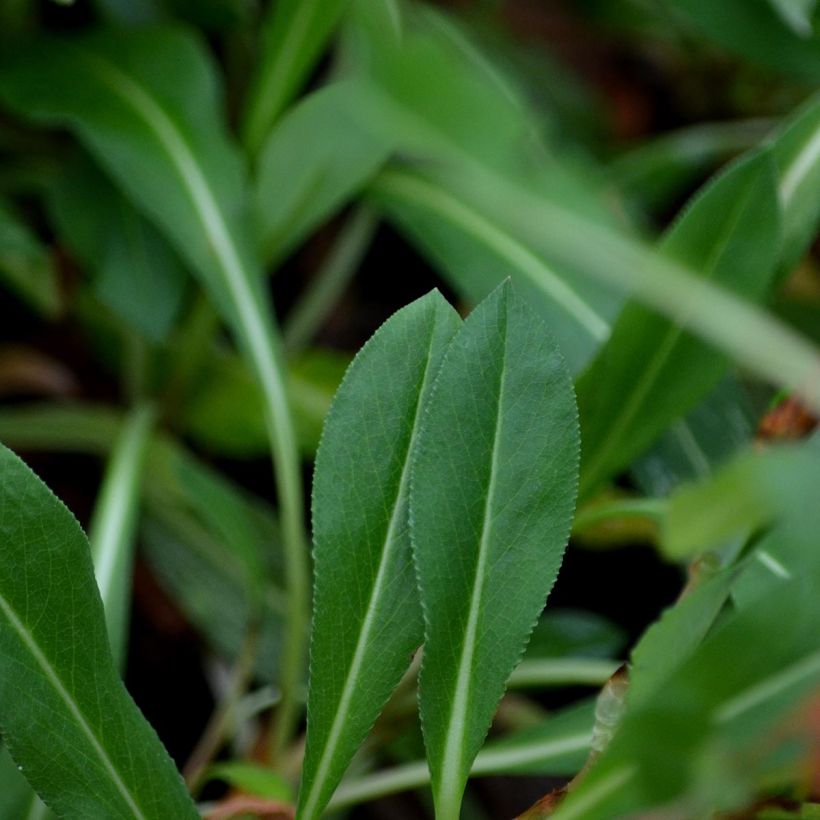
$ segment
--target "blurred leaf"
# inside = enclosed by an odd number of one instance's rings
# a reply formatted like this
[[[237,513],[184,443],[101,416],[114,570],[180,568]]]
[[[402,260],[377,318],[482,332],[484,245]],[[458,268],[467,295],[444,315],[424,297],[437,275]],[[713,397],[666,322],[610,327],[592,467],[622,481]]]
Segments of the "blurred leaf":
[[[638,204],[643,210],[655,215],[667,208],[721,164],[744,151],[756,147],[765,137],[772,126],[768,120],[745,120],[737,122],[699,124],[661,135],[618,155],[609,165],[609,174],[616,188],[622,192],[625,198]]]
[[[820,357],[816,348],[761,309],[700,277],[688,266],[657,253],[601,216],[602,209],[593,207],[586,186],[569,184],[554,161],[533,172],[533,157],[540,153],[521,124],[518,109],[494,99],[489,106],[484,87],[469,82],[455,57],[442,54],[441,44],[425,37],[408,40],[399,57],[382,68],[373,60],[371,93],[362,96],[362,118],[373,128],[390,135],[400,149],[424,162],[426,172],[444,184],[479,213],[553,263],[623,292],[630,292],[639,302],[679,323],[687,322],[690,332],[728,354],[753,373],[790,389],[798,389],[808,405],[820,410],[820,388],[814,378]]]
[[[22,221],[9,209],[0,202],[0,279],[33,308],[47,317],[55,317],[59,312],[62,304],[57,273],[48,250]]]
[[[558,820],[595,820],[635,814],[660,806],[686,816],[703,816],[719,810],[728,811],[749,802],[762,780],[776,767],[784,783],[801,778],[802,759],[808,752],[809,730],[798,715],[799,709],[820,683],[820,610],[816,605],[817,570],[812,575],[786,583],[759,599],[758,606],[743,609],[725,620],[677,672],[640,703],[631,705],[610,746],[554,816]]]
[[[257,382],[242,361],[232,353],[216,351],[209,357],[203,379],[187,403],[182,414],[182,421],[188,434],[206,448],[236,457],[256,456],[264,452],[267,442],[263,398]],[[288,368],[289,396],[300,447],[305,454],[312,455],[317,449],[324,419],[349,360],[346,356],[330,351],[315,349],[306,352],[291,362]]]
[[[26,779],[4,747],[0,747],[0,817],[9,818],[18,818],[22,820],[45,820],[53,816],[32,790]]]
[[[801,445],[780,445],[761,452],[743,452],[712,478],[699,484],[684,486],[671,496],[669,510],[664,525],[662,546],[667,555],[676,559],[697,554],[721,544],[740,534],[748,534],[786,518],[794,523],[792,536],[808,544],[816,533],[815,527],[819,523],[817,505],[813,503],[812,494],[820,483],[820,438]]]
[[[115,670],[107,644],[102,607],[95,585],[88,543],[75,519],[17,457],[5,448],[0,449],[0,528],[5,534],[4,578],[0,579],[0,636],[4,669],[0,679],[0,717],[6,742],[27,778],[58,814],[96,818],[115,816],[140,818],[197,817],[196,811],[170,759],[124,689]]]
[[[472,762],[481,746],[508,676],[518,661],[559,568],[574,509],[578,437],[570,377],[546,327],[506,283],[474,310],[453,342],[437,379],[414,462],[411,498],[412,537],[425,618],[425,648],[420,680],[420,707],[437,811],[444,820],[458,816],[462,795]]]
[[[588,754],[594,720],[594,701],[584,701],[551,715],[540,724],[510,735],[502,739],[488,742],[478,754],[471,769],[471,777],[516,774],[570,776],[578,772]],[[420,787],[430,782],[430,773],[426,762],[419,761],[344,781],[330,802],[329,809],[335,810],[384,796]]]
[[[261,147],[275,121],[307,78],[327,44],[342,16],[348,0],[278,0],[270,9],[262,26],[257,70],[251,81],[243,126],[244,140],[251,154],[255,154]]]
[[[294,798],[293,791],[288,781],[275,771],[257,764],[240,761],[230,761],[212,765],[207,771],[206,776],[208,780],[216,779],[227,783],[236,788],[240,789],[244,792],[270,799],[292,803]]]
[[[806,81],[816,81],[820,75],[820,37],[816,31],[805,31],[798,35],[790,24],[785,21],[782,12],[784,6],[805,7],[806,0],[721,0],[720,4],[708,0],[675,0],[674,10],[687,17],[701,32],[720,45],[746,58]],[[792,22],[797,16],[793,13],[790,17]]]
[[[817,4],[817,0],[769,0],[771,5],[789,27],[800,37],[810,37],[813,31],[813,14]]]
[[[408,514],[410,465],[430,390],[448,344],[460,326],[459,317],[436,290],[393,315],[358,354],[346,374],[325,425],[314,474],[312,515],[314,535],[315,582],[307,740],[299,803],[300,818],[318,817],[423,639],[423,624],[411,553]]]
[[[817,200],[820,187],[820,98],[815,96],[788,118],[772,141],[774,157],[779,171],[779,189],[783,214],[783,257],[781,267],[784,273],[788,273],[805,253],[817,233],[820,222],[820,205]],[[816,47],[820,54],[820,42]]]
[[[99,299],[132,327],[152,341],[166,340],[177,317],[185,294],[188,276],[180,259],[157,230],[138,214],[134,208],[89,161],[79,161],[70,166],[50,191],[50,211],[61,236],[88,271],[95,275],[94,290]]]
[[[524,658],[549,657],[562,658],[571,657],[612,658],[622,649],[626,642],[626,635],[620,627],[602,616],[585,610],[565,609],[547,609],[532,631]]]
[[[652,447],[632,464],[630,472],[644,492],[653,496],[666,496],[681,483],[706,477],[749,442],[754,431],[755,421],[750,401],[739,381],[730,374],[722,379],[711,393],[687,415],[673,422]]]
[[[726,360],[676,324],[633,302],[624,309],[607,344],[577,385],[584,438],[584,461],[582,465],[582,490],[589,492],[638,457],[672,422],[690,409],[711,390],[727,367]],[[752,298],[760,298],[766,291],[780,249],[779,214],[774,166],[769,153],[763,153],[735,165],[700,193],[660,244],[664,254],[700,271],[702,276]]]
[[[355,118],[355,87],[348,81],[326,87],[308,96],[291,110],[274,128],[261,150],[257,180],[255,206],[257,223],[264,257],[278,262],[358,192],[386,160],[390,146],[370,130],[362,128]]]
[[[378,204],[385,208],[388,214],[429,256],[456,289],[474,303],[479,302],[506,277],[512,277],[518,289],[549,324],[567,358],[573,372],[580,370],[607,337],[619,303],[597,285],[552,266],[543,258],[435,181],[412,171],[392,170],[380,175],[371,189]]]

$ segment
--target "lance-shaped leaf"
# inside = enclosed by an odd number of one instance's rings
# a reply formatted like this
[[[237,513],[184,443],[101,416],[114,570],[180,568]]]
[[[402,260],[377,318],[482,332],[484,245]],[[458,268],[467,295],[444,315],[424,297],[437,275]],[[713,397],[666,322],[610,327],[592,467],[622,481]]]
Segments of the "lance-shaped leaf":
[[[300,818],[315,818],[323,809],[353,755],[407,667],[424,634],[410,546],[408,516],[410,461],[420,427],[422,410],[447,345],[460,326],[459,317],[436,291],[396,313],[358,354],[347,373],[328,416],[317,457],[313,496],[313,515],[316,571],[307,743],[299,811]]]
[[[198,815],[170,759],[122,685],[111,658],[100,598],[96,588],[88,542],[74,517],[11,451],[0,447],[0,534],[3,544],[3,560],[0,564],[0,723],[10,752],[33,786],[59,816],[93,818],[194,818]]]
[[[420,681],[420,707],[437,814],[443,820],[456,819],[468,773],[486,733],[510,672],[516,665],[557,574],[568,535],[576,495],[579,444],[576,407],[568,370],[546,327],[505,282],[474,311],[452,343],[436,381],[413,463],[410,522],[425,620],[425,649]]]
[[[635,459],[677,418],[690,409],[711,390],[728,367],[725,358],[686,332],[681,324],[672,322],[633,302],[623,310],[609,340],[577,386],[584,438],[584,460],[582,470],[582,491],[588,491]],[[660,248],[664,254],[701,272],[702,276],[753,299],[762,297],[772,276],[780,245],[779,211],[774,163],[768,151],[736,165],[699,196],[666,236]]]

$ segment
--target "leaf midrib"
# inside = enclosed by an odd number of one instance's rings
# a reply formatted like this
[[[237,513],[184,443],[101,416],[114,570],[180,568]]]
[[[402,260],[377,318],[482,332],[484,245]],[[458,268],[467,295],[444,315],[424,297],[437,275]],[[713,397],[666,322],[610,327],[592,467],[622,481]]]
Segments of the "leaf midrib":
[[[388,568],[393,564],[394,551],[390,546],[396,543],[395,536],[401,501],[406,496],[410,473],[410,456],[419,428],[421,409],[430,372],[433,346],[437,325],[435,312],[432,319],[426,363],[420,383],[413,424],[408,442],[398,487],[382,549],[382,559],[369,598],[365,616],[331,727],[304,808],[299,814],[299,818],[312,818],[317,809],[322,787],[332,764],[344,725],[344,719],[352,700],[375,620],[376,607],[381,598]]]
[[[452,702],[442,761],[442,772],[435,804],[445,817],[449,816],[443,808],[448,800],[460,802],[460,785],[467,729],[466,720],[471,694],[471,683],[474,679],[473,670],[477,638],[478,624],[485,582],[493,519],[492,512],[499,468],[499,457],[502,423],[502,408],[507,369],[507,327],[509,307],[506,298],[503,302],[503,327],[501,331],[503,342],[501,359],[502,365],[498,386],[498,394],[490,473],[484,507],[481,536],[465,633],[456,681],[456,687]]]
[[[4,596],[0,593],[0,608],[19,637],[44,674],[45,678],[51,685],[74,718],[78,726],[86,737],[118,791],[135,817],[141,820],[147,820],[147,816],[142,811],[91,727],[74,699],[65,687],[45,654],[22,620]]]

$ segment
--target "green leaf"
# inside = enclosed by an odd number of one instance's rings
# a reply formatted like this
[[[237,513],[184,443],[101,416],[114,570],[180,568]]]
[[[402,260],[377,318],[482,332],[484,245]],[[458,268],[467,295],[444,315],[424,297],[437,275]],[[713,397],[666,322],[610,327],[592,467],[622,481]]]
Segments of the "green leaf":
[[[39,799],[33,791],[25,778],[5,748],[0,746],[0,817],[9,818],[19,818],[19,820],[43,820],[52,817],[51,813]]]
[[[207,780],[217,779],[225,782],[248,793],[260,796],[272,800],[278,800],[290,803],[294,800],[291,786],[281,775],[270,769],[256,764],[240,761],[230,761],[213,765],[207,770],[206,776]]]
[[[783,215],[783,255],[781,266],[784,273],[788,273],[805,253],[816,234],[820,220],[820,204],[817,193],[820,188],[820,98],[814,96],[786,121],[773,141],[772,148],[779,175],[779,190]]]
[[[194,818],[199,817],[163,747],[124,689],[112,661],[105,630],[102,606],[95,584],[88,543],[74,517],[17,457],[4,447],[0,451],[0,529],[3,533],[5,558],[0,569],[0,720],[10,751],[32,785],[58,814],[92,818]]]
[[[540,155],[529,134],[515,125],[521,121],[516,108],[488,102],[485,87],[468,82],[456,59],[441,56],[442,45],[426,40],[409,47],[410,37],[398,57],[384,70],[374,70],[371,93],[362,98],[362,119],[381,132],[390,134],[397,148],[425,163],[424,168],[485,217],[552,262],[633,296],[643,304],[678,322],[688,322],[692,333],[729,355],[753,373],[781,386],[798,390],[807,403],[820,410],[820,388],[814,378],[820,357],[816,348],[763,310],[696,275],[692,268],[661,255],[606,221],[589,204],[589,194],[579,196],[575,185],[557,185],[548,193],[557,162],[533,172],[533,155]],[[532,185],[532,177],[542,180],[540,185]]]
[[[813,16],[818,0],[769,0],[771,5],[789,27],[800,37],[810,37],[813,30]]]
[[[0,279],[32,307],[46,316],[53,317],[59,312],[62,300],[60,294],[57,274],[48,251],[26,225],[4,205],[0,202]]]
[[[359,353],[347,372],[327,418],[317,458],[313,492],[315,580],[307,743],[298,813],[305,819],[319,816],[355,752],[406,669],[424,633],[412,561],[407,517],[411,457],[416,443],[424,406],[446,347],[461,323],[457,315],[436,291],[394,314]]]
[[[24,115],[48,122],[69,125],[119,184],[171,239],[209,289],[213,302],[230,324],[262,387],[280,506],[290,601],[282,704],[275,745],[281,745],[294,726],[297,708],[296,690],[304,674],[306,625],[308,614],[308,567],[299,454],[287,399],[286,383],[273,316],[264,293],[261,267],[250,233],[242,162],[227,137],[220,113],[220,98],[212,64],[200,43],[181,30],[153,28],[130,31],[106,31],[77,40],[42,43],[40,49],[29,48],[0,67],[0,97]],[[50,60],[44,61],[38,55],[48,52]]]
[[[756,420],[751,403],[741,383],[730,374],[721,380],[713,391],[685,417],[675,420],[649,450],[632,464],[630,472],[644,492],[653,496],[666,496],[681,483],[707,477],[751,440]]]
[[[716,384],[728,365],[724,358],[685,331],[681,323],[674,323],[633,302],[624,309],[607,344],[577,385],[584,438],[584,459],[582,469],[582,490],[588,492],[641,455],[673,421],[693,407]],[[664,254],[700,272],[702,276],[753,299],[763,297],[780,250],[779,215],[775,171],[771,156],[765,152],[735,165],[699,195],[665,237],[660,247]]]
[[[186,290],[188,275],[180,259],[165,239],[89,161],[80,160],[69,166],[50,191],[49,202],[52,218],[62,238],[87,270],[94,275],[94,289],[98,299],[152,342],[166,340],[179,312]]]
[[[472,313],[453,342],[438,376],[414,460],[411,497],[411,528],[425,621],[425,649],[420,681],[420,707],[437,813],[444,820],[456,819],[471,764],[483,741],[508,676],[518,661],[556,576],[569,531],[576,493],[578,440],[576,408],[569,373],[547,329],[506,283],[494,292]]]
[[[511,277],[520,291],[549,324],[567,358],[572,372],[580,370],[609,335],[620,301],[596,284],[552,265],[536,252],[479,212],[440,183],[417,172],[393,169],[381,174],[371,188],[375,200],[387,213],[429,256],[456,289],[473,302],[479,302],[506,277]]]
[[[195,387],[181,414],[186,432],[200,445],[212,451],[240,458],[259,455],[265,451],[267,443],[263,396],[253,375],[243,361],[234,354],[223,350],[213,350],[208,359],[201,383]],[[289,397],[300,447],[307,456],[314,454],[319,442],[323,421],[349,361],[349,357],[327,350],[308,350],[288,363]]]
[[[487,744],[477,756],[470,773],[474,777],[515,774],[571,776],[580,770],[588,754],[594,720],[594,701],[585,701],[551,715],[541,723]],[[392,794],[424,786],[430,782],[430,773],[426,762],[413,762],[364,776],[343,781],[330,803],[328,808],[335,810]]]
[[[669,679],[638,704],[631,705],[610,746],[554,816],[558,820],[600,820],[643,813],[656,806],[683,816],[707,816],[748,804],[773,772],[778,775],[778,787],[801,781],[811,741],[806,721],[796,716],[820,683],[820,610],[816,605],[817,566],[812,573],[770,589],[757,603],[728,617]]]
[[[348,0],[281,0],[272,6],[262,27],[259,64],[251,84],[243,126],[244,140],[251,154],[256,154],[277,118],[298,91],[327,44],[342,16]]]
[[[708,37],[722,46],[744,57],[784,73],[804,80],[816,82],[820,74],[820,54],[818,33],[810,31],[795,32],[793,22],[805,8],[806,0],[723,0],[718,4],[705,0],[679,0],[675,4],[675,11],[686,16]],[[786,5],[795,7],[789,21],[785,20],[782,11]]]
[[[370,130],[361,127],[355,116],[354,102],[358,92],[352,80],[326,87],[312,94],[293,108],[272,131],[260,153],[255,196],[256,220],[264,257],[268,260],[280,261],[363,187],[385,161],[389,152],[389,145]]]

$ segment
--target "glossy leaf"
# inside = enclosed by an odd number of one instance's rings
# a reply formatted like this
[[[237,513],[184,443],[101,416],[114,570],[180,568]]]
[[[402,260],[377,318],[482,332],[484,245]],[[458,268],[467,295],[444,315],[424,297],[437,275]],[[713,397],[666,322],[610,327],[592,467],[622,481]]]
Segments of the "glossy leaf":
[[[728,366],[724,358],[685,331],[681,324],[671,322],[633,302],[624,309],[606,346],[577,385],[584,438],[584,459],[582,467],[582,489],[589,492],[641,454],[672,422],[707,394]],[[700,271],[702,276],[752,298],[760,298],[765,292],[776,263],[780,240],[775,171],[770,155],[765,153],[734,166],[699,195],[664,239],[660,248],[664,254]]]
[[[307,77],[335,29],[347,4],[347,0],[282,0],[272,6],[262,27],[259,63],[251,85],[244,123],[245,142],[251,153],[256,153],[271,129],[272,125]]]
[[[810,37],[813,30],[813,21],[812,16],[816,7],[816,0],[769,0],[770,4],[793,31],[800,37]]]
[[[61,299],[57,274],[47,249],[21,220],[6,206],[0,202],[0,280],[36,310],[47,316],[54,316],[60,311]]]
[[[269,260],[279,261],[311,232],[331,216],[365,185],[387,158],[390,146],[371,131],[361,127],[355,116],[355,87],[348,81],[326,87],[312,94],[292,109],[272,131],[260,154],[255,196],[256,220],[264,257]]]
[[[198,817],[179,776],[157,738],[123,688],[113,664],[107,640],[102,607],[95,585],[88,543],[75,519],[17,457],[4,447],[0,451],[0,527],[4,534],[5,554],[0,581],[0,643],[3,672],[0,676],[0,719],[9,748],[31,784],[58,814],[87,817],[164,818],[170,813],[179,818]]]
[[[412,539],[425,618],[425,649],[420,681],[420,707],[437,813],[444,820],[456,818],[471,764],[482,743],[510,672],[518,661],[557,574],[568,534],[575,500],[578,440],[576,411],[570,377],[546,327],[506,283],[495,291],[473,312],[453,342],[439,374],[414,461],[411,498]]]
[[[355,752],[406,669],[423,636],[421,611],[416,588],[407,519],[411,456],[415,448],[425,404],[446,347],[461,323],[458,316],[436,291],[396,313],[358,354],[344,378],[327,419],[317,457],[313,493],[315,584],[307,742],[298,816],[316,818],[330,797]]]

